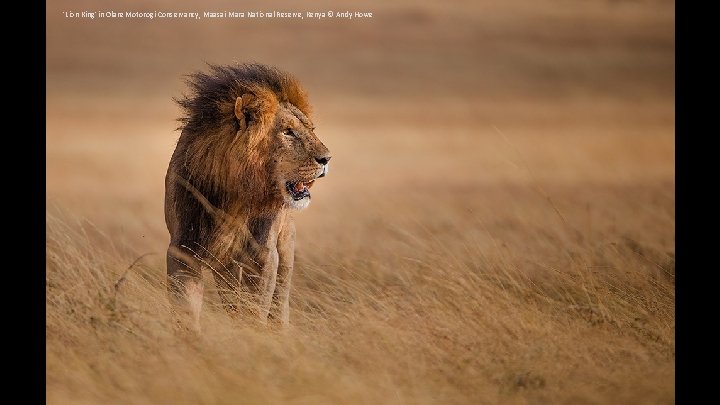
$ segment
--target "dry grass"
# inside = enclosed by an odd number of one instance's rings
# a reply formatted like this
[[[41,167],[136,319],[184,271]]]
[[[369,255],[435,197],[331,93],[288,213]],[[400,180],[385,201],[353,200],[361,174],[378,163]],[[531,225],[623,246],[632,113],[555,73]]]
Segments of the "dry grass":
[[[70,224],[50,214],[48,218],[48,290],[47,294],[48,386],[55,402],[84,400],[95,403],[121,399],[133,403],[181,402],[186,403],[351,403],[586,402],[659,403],[674,402],[674,263],[672,251],[650,238],[637,239],[602,229],[611,223],[595,223],[592,233],[561,222],[548,205],[543,216],[497,206],[492,215],[450,212],[407,215],[408,221],[390,219],[353,226],[350,236],[340,220],[323,223],[326,249],[309,249],[307,237],[302,238],[294,293],[292,329],[282,332],[257,329],[229,319],[210,295],[202,321],[206,332],[198,342],[174,334],[165,297],[162,260],[156,256],[144,256],[129,272],[118,289],[115,284],[136,256],[87,224]],[[517,200],[542,208],[544,199],[530,191],[489,189],[497,202]],[[671,202],[666,200],[650,214],[671,227]],[[618,198],[627,190],[601,190]],[[658,190],[641,190],[661,200]],[[605,206],[610,212],[622,207]]]
[[[488,403],[675,403],[674,151],[672,2],[559,2],[547,0],[442,5],[395,2],[391,5],[369,3],[380,16],[368,24],[291,26],[275,25],[258,38],[259,25],[167,25],[73,24],[48,13],[47,260],[47,403],[196,403],[419,404]],[[228,317],[221,309],[209,273],[202,335],[197,339],[174,332],[166,299],[164,253],[169,239],[163,221],[163,175],[177,135],[173,130],[178,112],[169,100],[181,92],[180,75],[201,66],[200,61],[226,62],[243,54],[294,71],[307,84],[317,112],[318,134],[333,152],[333,171],[313,188],[313,205],[298,216],[298,243],[290,329],[282,331],[259,328]],[[228,44],[226,37],[253,39]]]

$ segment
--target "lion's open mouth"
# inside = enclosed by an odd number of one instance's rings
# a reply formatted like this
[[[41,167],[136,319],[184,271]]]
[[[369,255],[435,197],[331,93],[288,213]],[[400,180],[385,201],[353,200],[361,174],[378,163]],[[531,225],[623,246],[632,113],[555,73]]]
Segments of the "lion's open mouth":
[[[309,190],[312,186],[315,180],[311,180],[307,182],[300,181],[294,182],[286,182],[286,188],[290,194],[293,200],[297,201],[310,196]]]

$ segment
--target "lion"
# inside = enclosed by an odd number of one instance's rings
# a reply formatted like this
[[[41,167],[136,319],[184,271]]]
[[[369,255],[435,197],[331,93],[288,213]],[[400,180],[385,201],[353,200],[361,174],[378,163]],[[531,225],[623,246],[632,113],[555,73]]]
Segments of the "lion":
[[[188,315],[194,331],[200,331],[200,315],[203,298],[202,270],[209,269],[214,276],[223,306],[232,314],[243,312],[264,323],[274,319],[284,326],[289,324],[289,301],[294,260],[295,230],[293,213],[307,207],[311,200],[310,189],[316,180],[327,175],[331,153],[315,134],[307,93],[293,76],[276,68],[260,64],[243,64],[232,66],[209,65],[209,72],[194,72],[186,80],[191,92],[176,100],[184,114],[179,120],[181,133],[169,164],[165,181],[165,219],[170,238],[167,256],[168,293],[176,314]]]

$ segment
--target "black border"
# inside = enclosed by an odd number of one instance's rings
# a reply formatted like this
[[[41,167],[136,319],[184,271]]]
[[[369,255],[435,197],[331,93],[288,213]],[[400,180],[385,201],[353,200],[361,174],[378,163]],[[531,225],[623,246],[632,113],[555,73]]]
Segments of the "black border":
[[[712,63],[708,63],[716,54],[715,48],[706,47],[710,38],[716,37],[711,28],[717,25],[713,13],[705,13],[706,18],[693,14],[687,4],[680,2],[675,5],[675,256],[676,275],[675,280],[675,403],[693,403],[692,398],[702,398],[704,394],[711,394],[711,387],[716,386],[715,373],[707,372],[714,366],[712,357],[716,343],[714,338],[717,285],[713,280],[717,259],[713,253],[717,250],[714,225],[710,221],[718,207],[706,193],[714,193],[716,184],[714,162],[718,158],[713,156],[712,139],[717,124],[709,120],[717,115],[713,110],[716,105],[715,101],[704,99],[703,94],[713,96],[716,91],[709,86],[717,74]],[[693,191],[694,180],[700,188]],[[704,330],[695,331],[699,324]]]
[[[6,20],[3,63],[6,73],[2,95],[7,109],[4,114],[6,125],[4,136],[6,148],[2,161],[3,201],[6,208],[4,230],[7,237],[3,268],[2,319],[3,352],[8,356],[4,363],[11,392],[9,397],[22,398],[22,403],[46,403],[45,310],[45,273],[46,145],[46,3],[42,1],[8,3],[2,13]]]

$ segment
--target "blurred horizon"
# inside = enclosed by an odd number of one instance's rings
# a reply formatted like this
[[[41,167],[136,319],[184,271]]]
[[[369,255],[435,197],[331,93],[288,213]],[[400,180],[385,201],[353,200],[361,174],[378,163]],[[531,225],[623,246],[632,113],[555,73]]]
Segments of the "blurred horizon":
[[[606,173],[588,169],[583,174],[600,181],[635,181],[674,175],[674,3],[669,1],[640,2],[543,0],[539,1],[418,3],[409,1],[351,3],[278,1],[271,4],[262,1],[180,4],[162,1],[104,2],[101,10],[162,10],[197,11],[274,9],[279,10],[368,10],[375,13],[371,19],[274,20],[232,19],[167,20],[65,19],[63,11],[98,10],[92,1],[49,2],[47,13],[47,103],[48,197],[78,204],[88,196],[80,191],[104,172],[124,167],[98,167],[99,172],[76,172],[67,159],[92,159],[84,154],[95,142],[121,148],[140,145],[165,151],[165,159],[147,163],[161,175],[177,136],[178,108],[172,100],[185,92],[184,75],[205,68],[205,63],[227,64],[253,61],[274,65],[297,76],[311,95],[319,135],[337,150],[374,153],[373,147],[409,148],[395,155],[409,164],[428,164],[424,156],[433,141],[415,141],[428,136],[461,145],[468,136],[505,150],[513,142],[535,170],[534,175],[559,180],[583,171],[582,162],[547,172],[542,167],[556,165],[566,157],[535,162],[537,143],[554,149],[551,154],[563,154],[562,143],[584,149],[577,152],[606,155],[614,139],[654,136],[657,142],[638,139],[627,140],[627,148],[651,148],[648,152],[618,149],[609,159]],[[358,171],[365,170],[351,154],[333,163]],[[465,161],[463,167],[448,161],[448,170],[477,170],[483,163]],[[485,178],[489,181],[522,174],[502,170]],[[397,172],[395,165],[372,161],[386,173]],[[72,190],[61,190],[69,179],[82,185]],[[142,159],[137,150],[122,159]],[[161,192],[162,178],[158,178],[152,190]],[[582,137],[595,137],[594,145],[581,142]],[[440,150],[440,161],[455,152]],[[473,151],[466,148],[458,152],[458,159]],[[649,159],[637,165],[637,152]],[[66,139],[83,139],[82,145],[68,143]],[[515,159],[515,152],[508,152],[501,160]]]

